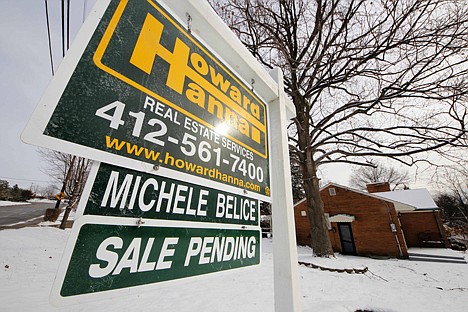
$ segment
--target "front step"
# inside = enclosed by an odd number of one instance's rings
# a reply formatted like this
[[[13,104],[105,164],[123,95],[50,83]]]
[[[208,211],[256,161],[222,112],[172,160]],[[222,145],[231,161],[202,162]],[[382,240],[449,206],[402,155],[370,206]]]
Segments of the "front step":
[[[428,254],[412,253],[408,253],[409,259],[411,261],[418,261],[431,262],[450,263],[463,264],[467,264],[467,263],[464,257],[460,256],[448,256],[434,255]]]

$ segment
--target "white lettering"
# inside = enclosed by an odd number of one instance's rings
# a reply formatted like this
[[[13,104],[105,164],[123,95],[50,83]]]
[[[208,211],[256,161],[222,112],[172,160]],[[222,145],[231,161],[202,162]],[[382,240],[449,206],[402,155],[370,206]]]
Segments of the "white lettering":
[[[99,246],[96,253],[96,259],[104,261],[108,263],[105,267],[101,267],[100,264],[91,264],[88,272],[90,277],[95,278],[100,278],[105,276],[111,273],[117,263],[119,258],[118,254],[114,252],[106,249],[110,246],[114,246],[114,249],[118,249],[122,248],[123,244],[123,240],[119,237],[109,237],[102,242]]]
[[[112,274],[112,275],[116,275],[120,274],[122,269],[126,268],[130,268],[130,273],[134,273],[138,271],[138,266],[140,250],[141,242],[141,238],[134,238],[125,252]]]
[[[101,204],[101,208],[106,206],[111,192],[112,190],[112,196],[111,201],[110,208],[115,208],[117,205],[119,200],[122,199],[120,205],[120,209],[124,208],[126,203],[133,177],[133,175],[127,174],[124,179],[120,187],[117,192],[118,184],[119,172],[115,171],[112,171],[110,176],[108,182]]]
[[[156,191],[158,188],[158,184],[156,180],[152,178],[151,178],[147,180],[146,180],[143,185],[140,192],[139,201],[139,205],[140,209],[144,212],[149,211],[154,205],[155,201],[153,198],[147,205],[144,201],[144,198],[146,194],[146,191],[149,185],[153,185],[153,191]]]
[[[202,238],[200,237],[192,237],[190,241],[189,245],[184,264],[184,266],[188,266],[190,263],[190,259],[195,256],[199,254],[201,249],[202,243]]]
[[[148,259],[154,242],[154,238],[150,237],[152,238],[149,238],[146,246],[144,252],[141,262],[138,269],[138,272],[152,271],[155,267],[156,262],[148,262]]]
[[[172,261],[168,260],[166,262],[165,258],[173,256],[175,252],[175,249],[171,248],[168,247],[171,245],[176,245],[178,242],[179,238],[169,237],[170,238],[165,238],[158,260],[157,267],[156,265],[156,270],[166,269],[171,268],[172,264]]]

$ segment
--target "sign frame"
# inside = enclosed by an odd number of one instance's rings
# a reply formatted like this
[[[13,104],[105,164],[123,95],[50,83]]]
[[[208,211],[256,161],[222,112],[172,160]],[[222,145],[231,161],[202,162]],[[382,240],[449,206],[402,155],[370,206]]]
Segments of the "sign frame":
[[[297,254],[294,230],[294,220],[290,190],[291,185],[288,179],[290,175],[287,142],[287,132],[281,125],[294,116],[294,107],[292,103],[284,94],[284,88],[280,71],[276,69],[269,73],[262,67],[216,14],[205,0],[186,0],[182,6],[179,1],[168,1],[163,5],[175,17],[183,17],[188,13],[191,18],[191,31],[214,51],[223,51],[223,60],[238,76],[255,81],[255,90],[268,103],[269,129],[270,180],[272,192],[271,198],[265,197],[261,200],[273,202],[273,223],[274,249],[275,311],[300,311],[300,294],[297,263]],[[60,78],[52,82],[52,86],[58,90],[63,91],[81,56],[108,5],[111,0],[98,0],[89,17],[78,34],[72,49],[65,57],[56,75]],[[36,137],[34,133],[43,133],[48,116],[42,116],[30,122],[22,136],[23,141],[37,145],[75,154],[79,145],[72,143],[64,144],[63,140],[53,139],[49,140],[42,137]],[[132,159],[123,159],[117,158],[112,164],[137,170],[151,171],[153,169],[148,165]],[[54,99],[54,94],[50,90],[45,92],[36,110],[40,109],[50,113],[55,109],[50,104]],[[84,157],[106,162],[105,157],[96,156],[92,148],[83,148],[79,154]],[[160,168],[159,174],[167,175],[173,172],[166,168]],[[191,176],[181,175],[188,180]],[[277,123],[272,127],[272,120]],[[219,184],[220,188],[225,184]]]

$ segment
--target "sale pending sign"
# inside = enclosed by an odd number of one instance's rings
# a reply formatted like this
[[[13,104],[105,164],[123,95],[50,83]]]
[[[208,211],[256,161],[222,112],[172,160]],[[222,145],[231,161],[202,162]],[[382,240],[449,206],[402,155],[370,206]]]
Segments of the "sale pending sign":
[[[73,230],[71,238],[76,244],[68,246],[58,274],[58,280],[54,285],[52,300],[59,301],[68,298],[79,302],[81,296],[89,294],[99,295],[105,290],[109,295],[109,291],[184,278],[243,267],[260,263],[260,231],[256,229],[246,229],[242,230],[229,228],[221,229],[201,225],[187,227],[187,225],[179,222],[171,226],[165,226],[154,221],[137,228],[131,220],[118,220],[118,226],[115,218],[102,218],[91,216],[83,216]]]
[[[255,85],[242,79],[161,5],[155,0],[140,1],[112,0],[103,11],[102,18],[96,20],[96,25],[85,27],[90,34],[90,39],[82,36],[77,39],[79,48],[72,51],[49,86],[36,111],[22,136],[26,142],[138,170],[141,162],[161,167],[167,173],[176,172],[243,189],[254,194],[270,197],[267,110],[266,103],[253,91]]]

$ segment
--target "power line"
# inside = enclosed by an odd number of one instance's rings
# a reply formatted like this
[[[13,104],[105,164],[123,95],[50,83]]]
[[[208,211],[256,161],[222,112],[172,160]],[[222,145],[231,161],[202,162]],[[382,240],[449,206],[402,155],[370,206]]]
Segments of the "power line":
[[[38,180],[30,179],[24,179],[8,177],[0,176],[0,179],[5,179],[18,181],[35,182],[51,183],[51,181]]]
[[[52,75],[53,77],[54,73],[53,56],[52,51],[51,38],[50,27],[48,9],[48,5],[47,0],[44,0],[45,4],[45,10],[47,27],[48,41],[49,51],[51,67]]]
[[[83,5],[83,19],[82,17],[83,24],[86,18],[87,4],[87,0],[84,0]]]
[[[62,27],[61,31],[62,39],[62,55],[64,58],[65,54],[65,0],[61,0],[61,23]]]
[[[67,0],[67,26],[66,24],[67,32],[67,46],[66,44],[67,52],[70,46],[70,0]]]

